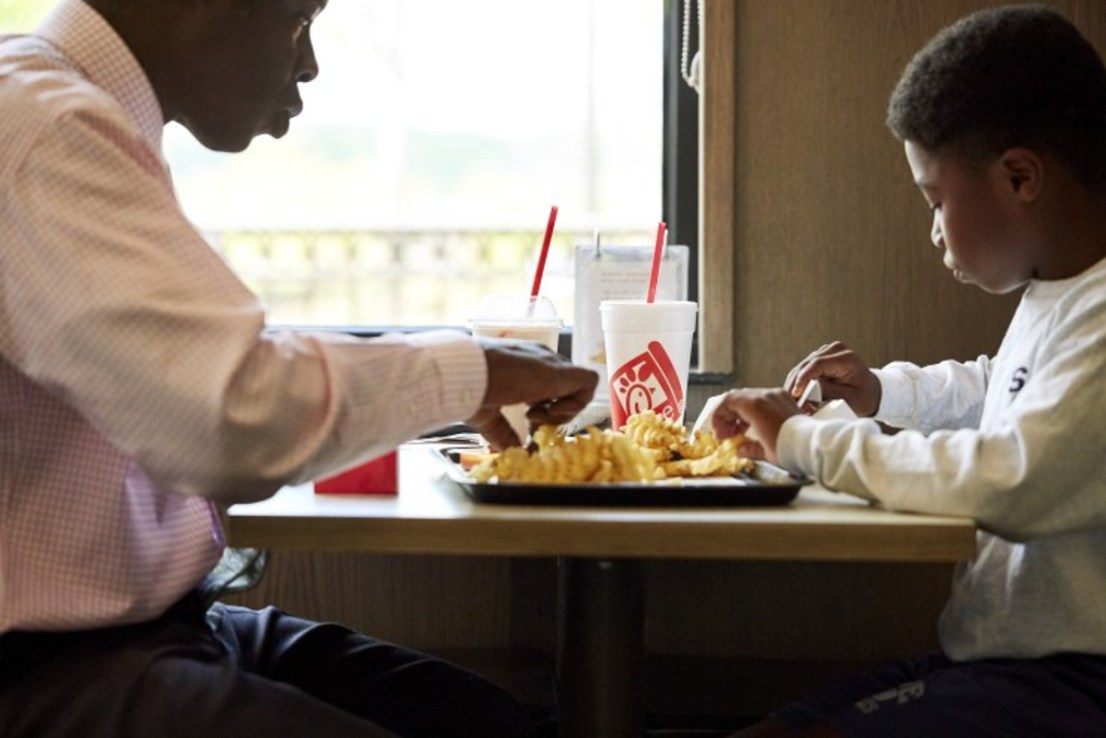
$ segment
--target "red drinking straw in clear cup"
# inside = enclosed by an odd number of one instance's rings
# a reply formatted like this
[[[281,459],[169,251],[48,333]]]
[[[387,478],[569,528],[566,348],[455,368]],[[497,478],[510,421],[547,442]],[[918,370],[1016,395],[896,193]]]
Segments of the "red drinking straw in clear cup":
[[[534,299],[538,297],[544,270],[558,211],[558,207],[554,204],[551,208],[542,244],[531,289],[531,306],[533,303]]]

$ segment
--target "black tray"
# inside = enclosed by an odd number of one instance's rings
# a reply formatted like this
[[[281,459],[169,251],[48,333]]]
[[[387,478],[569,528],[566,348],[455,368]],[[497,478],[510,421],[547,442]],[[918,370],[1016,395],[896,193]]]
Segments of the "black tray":
[[[624,482],[561,484],[478,482],[472,480],[458,462],[462,451],[472,448],[440,448],[437,453],[449,476],[476,502],[498,504],[598,506],[783,506],[793,501],[802,486],[812,483],[811,479],[795,474],[764,461],[758,461],[751,472],[725,477],[683,478],[651,482]]]

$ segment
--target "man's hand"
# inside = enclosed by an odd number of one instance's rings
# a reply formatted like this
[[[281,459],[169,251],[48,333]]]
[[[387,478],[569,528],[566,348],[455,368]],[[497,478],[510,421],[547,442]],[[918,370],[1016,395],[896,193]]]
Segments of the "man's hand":
[[[801,412],[794,399],[788,391],[783,389],[737,389],[728,391],[712,416],[711,422],[714,433],[720,440],[739,434],[746,434],[753,443],[745,444],[739,451],[742,455],[764,459],[777,464],[776,444],[780,428],[788,418]]]
[[[844,399],[858,416],[869,417],[876,413],[880,404],[882,390],[878,379],[858,355],[841,342],[834,342],[823,346],[806,357],[789,372],[784,387],[797,399],[810,381],[817,381],[821,384],[823,400]]]
[[[532,430],[543,424],[563,425],[573,419],[592,400],[598,380],[597,372],[573,364],[558,354],[538,343],[480,339],[479,343],[484,350],[488,371],[487,389],[480,408],[468,421],[493,447],[504,448],[523,443],[500,411],[502,406],[523,403],[530,406],[527,416]]]

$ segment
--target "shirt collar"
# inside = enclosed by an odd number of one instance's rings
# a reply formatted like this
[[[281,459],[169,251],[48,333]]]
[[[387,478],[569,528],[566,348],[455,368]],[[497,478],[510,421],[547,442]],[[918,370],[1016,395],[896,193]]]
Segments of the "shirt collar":
[[[162,151],[162,136],[165,123],[159,103],[147,76],[139,63],[125,43],[105,19],[81,0],[61,0],[42,22],[35,34],[53,44],[95,84],[119,102],[157,151]]]

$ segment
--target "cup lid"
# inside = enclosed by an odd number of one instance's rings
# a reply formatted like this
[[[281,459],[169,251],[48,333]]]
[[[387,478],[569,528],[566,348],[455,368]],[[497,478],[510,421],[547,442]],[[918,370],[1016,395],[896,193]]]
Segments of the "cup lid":
[[[600,311],[607,311],[616,309],[623,310],[627,309],[646,310],[662,309],[667,310],[684,310],[697,311],[697,302],[686,300],[666,300],[660,299],[650,302],[644,299],[605,299],[600,301]]]
[[[469,321],[502,322],[517,322],[521,320],[528,322],[561,324],[561,319],[551,300],[543,296],[532,297],[528,295],[510,294],[493,294],[483,298],[471,316]]]

